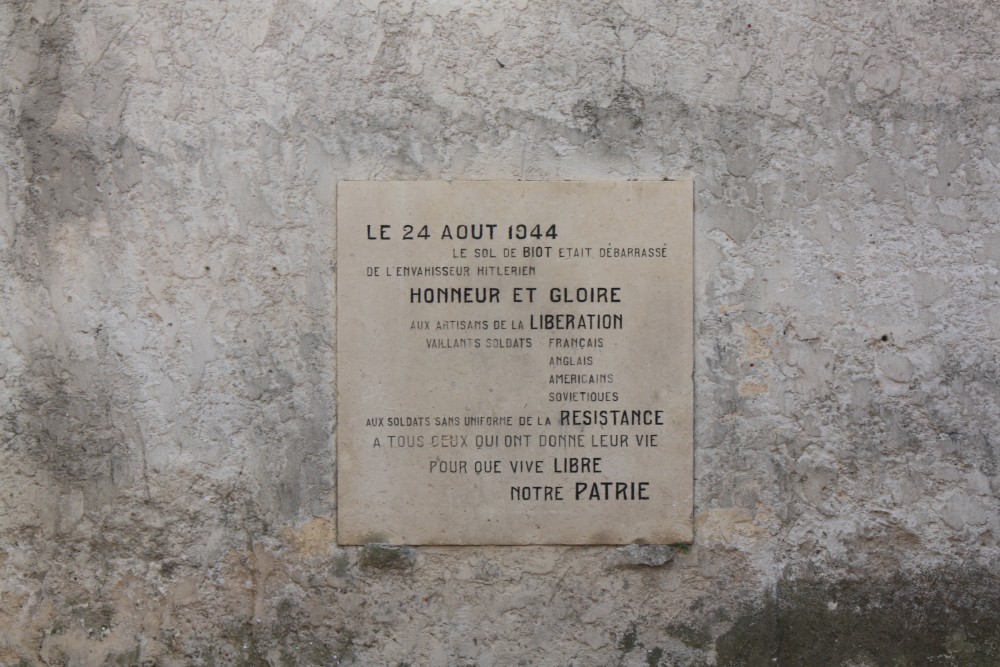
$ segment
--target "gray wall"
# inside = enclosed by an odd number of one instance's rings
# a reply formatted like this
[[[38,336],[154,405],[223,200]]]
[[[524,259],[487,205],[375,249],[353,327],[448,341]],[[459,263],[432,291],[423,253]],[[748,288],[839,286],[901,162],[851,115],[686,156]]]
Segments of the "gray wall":
[[[0,6],[0,665],[328,664],[580,665],[833,664],[993,664],[1000,650],[998,579],[1000,404],[1000,15],[993,2],[458,1],[415,2],[34,0]],[[655,179],[692,176],[696,183],[696,540],[689,548],[339,548],[335,546],[334,191],[342,179]]]

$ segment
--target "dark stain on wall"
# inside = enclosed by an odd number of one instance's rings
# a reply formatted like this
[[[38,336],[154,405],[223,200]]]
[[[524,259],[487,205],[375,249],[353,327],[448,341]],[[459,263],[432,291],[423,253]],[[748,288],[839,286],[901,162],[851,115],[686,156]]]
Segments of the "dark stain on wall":
[[[746,610],[716,642],[718,665],[842,665],[849,664],[914,665],[941,664],[994,666],[1000,653],[1000,577],[996,571],[975,567],[908,573],[897,573],[882,580],[860,579],[832,583],[810,580],[782,580],[771,593]]]

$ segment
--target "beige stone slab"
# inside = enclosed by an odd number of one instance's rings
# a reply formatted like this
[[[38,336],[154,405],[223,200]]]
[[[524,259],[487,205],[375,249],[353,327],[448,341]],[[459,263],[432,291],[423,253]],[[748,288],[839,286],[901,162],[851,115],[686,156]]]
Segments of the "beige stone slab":
[[[337,193],[337,389],[338,541],[342,544],[606,544],[683,542],[692,539],[693,341],[693,185],[682,182],[342,182]]]

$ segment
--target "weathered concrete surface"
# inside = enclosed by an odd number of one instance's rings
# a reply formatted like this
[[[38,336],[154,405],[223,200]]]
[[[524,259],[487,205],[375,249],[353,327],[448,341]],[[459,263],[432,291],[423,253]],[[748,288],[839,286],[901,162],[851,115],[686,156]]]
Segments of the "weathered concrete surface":
[[[995,2],[559,2],[208,2],[34,0],[0,5],[0,665],[375,664],[534,665],[877,664],[997,664],[1000,404],[1000,30]],[[361,550],[334,547],[333,192],[338,179],[481,178],[669,178],[696,178],[696,540],[689,548],[661,554],[587,548]]]

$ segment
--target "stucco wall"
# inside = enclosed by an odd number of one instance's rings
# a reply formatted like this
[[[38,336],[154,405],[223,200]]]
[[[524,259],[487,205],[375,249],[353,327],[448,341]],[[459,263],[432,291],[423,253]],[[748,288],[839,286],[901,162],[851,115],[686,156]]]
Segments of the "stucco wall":
[[[401,2],[34,0],[0,5],[0,665],[194,664],[567,665],[844,664],[994,664],[999,651],[1000,421],[1000,8],[993,2],[472,1]],[[696,183],[696,539],[691,548],[338,548],[335,544],[334,192],[342,179],[655,179],[690,176]]]

